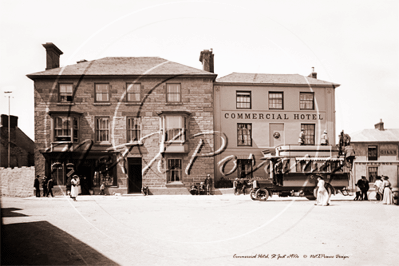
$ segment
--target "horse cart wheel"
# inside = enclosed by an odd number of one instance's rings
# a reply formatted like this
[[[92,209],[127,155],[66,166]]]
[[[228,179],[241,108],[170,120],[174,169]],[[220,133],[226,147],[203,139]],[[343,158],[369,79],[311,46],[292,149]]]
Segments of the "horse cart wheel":
[[[266,189],[258,189],[255,194],[255,198],[261,200],[266,201],[269,196],[269,191]]]

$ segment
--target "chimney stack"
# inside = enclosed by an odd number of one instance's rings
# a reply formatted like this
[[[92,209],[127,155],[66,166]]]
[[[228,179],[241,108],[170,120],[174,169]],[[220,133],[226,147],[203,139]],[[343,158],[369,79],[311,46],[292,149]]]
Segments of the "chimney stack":
[[[50,69],[57,68],[60,66],[60,55],[64,54],[63,53],[57,46],[50,42],[45,43],[47,44],[43,44],[43,48],[44,46],[46,50],[46,70]]]
[[[206,71],[214,73],[214,55],[212,49],[208,50],[201,51],[201,52],[199,60],[203,65],[203,70]]]
[[[375,129],[382,131],[384,131],[384,122],[383,124],[382,119],[380,119],[380,122],[374,125],[375,127]]]
[[[312,67],[312,73],[307,76],[313,78],[317,79],[317,72],[314,71],[314,67]]]

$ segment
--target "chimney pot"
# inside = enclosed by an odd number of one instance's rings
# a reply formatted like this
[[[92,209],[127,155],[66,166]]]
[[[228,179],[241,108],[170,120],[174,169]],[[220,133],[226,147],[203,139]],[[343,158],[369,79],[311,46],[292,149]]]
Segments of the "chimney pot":
[[[206,71],[214,73],[214,55],[212,49],[208,50],[201,51],[199,61],[202,62],[203,66],[203,70]]]
[[[384,128],[384,122],[383,124],[382,119],[380,119],[380,122],[374,125],[375,127],[375,129],[382,131],[386,130]]]
[[[60,55],[64,54],[63,53],[57,46],[50,42],[46,42],[48,43],[43,44],[43,46],[46,50],[46,70],[50,69],[57,68],[60,66]]]

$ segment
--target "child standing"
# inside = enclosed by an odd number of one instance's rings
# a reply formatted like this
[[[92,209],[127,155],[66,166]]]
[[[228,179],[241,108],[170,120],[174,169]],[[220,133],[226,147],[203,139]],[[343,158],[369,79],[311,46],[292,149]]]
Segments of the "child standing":
[[[105,188],[105,184],[103,181],[100,187],[100,195],[105,195],[105,191],[104,193]]]

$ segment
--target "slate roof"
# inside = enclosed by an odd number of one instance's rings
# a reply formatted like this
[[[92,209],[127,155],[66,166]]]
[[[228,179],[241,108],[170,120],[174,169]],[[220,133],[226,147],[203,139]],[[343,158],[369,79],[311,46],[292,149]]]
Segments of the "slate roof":
[[[108,76],[141,75],[180,75],[211,76],[216,77],[217,75],[213,73],[191,67],[157,57],[105,57],[105,58],[89,61],[87,61],[63,67],[51,69],[48,70],[27,75],[30,79],[49,76],[56,76],[60,75],[65,76],[78,76],[82,75],[93,76]]]
[[[383,130],[373,129],[364,129],[364,130],[351,134],[350,133],[351,141],[352,142],[399,142],[399,129],[387,129]]]
[[[234,72],[226,76],[218,78],[215,82],[226,83],[231,83],[254,84],[265,84],[276,85],[281,84],[304,85],[325,85],[330,86],[335,85],[333,86],[337,87],[341,85],[334,83],[313,78],[304,76],[297,74],[274,74],[252,73],[240,73]]]

